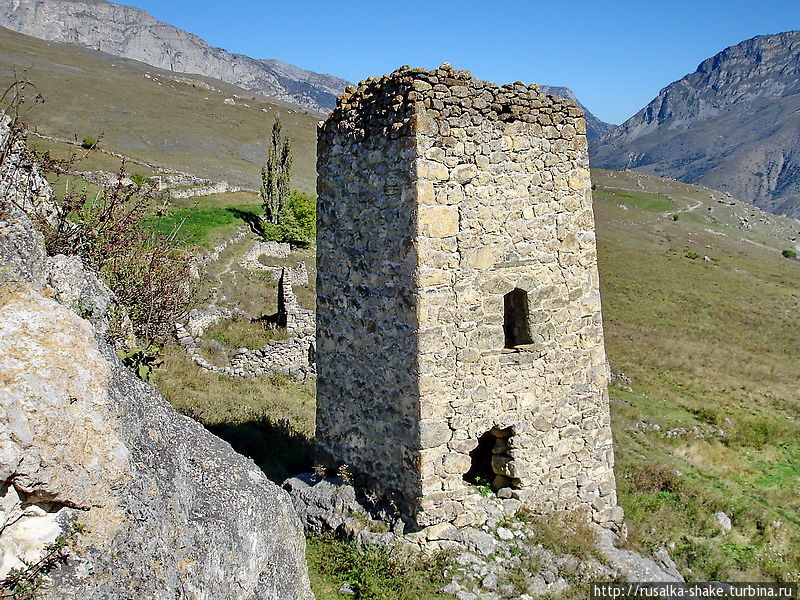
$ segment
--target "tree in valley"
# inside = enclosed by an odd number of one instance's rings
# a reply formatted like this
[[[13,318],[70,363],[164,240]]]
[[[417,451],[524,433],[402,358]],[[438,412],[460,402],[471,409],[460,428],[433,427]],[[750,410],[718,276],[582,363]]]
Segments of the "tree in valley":
[[[262,180],[260,194],[266,220],[273,225],[279,225],[284,217],[290,196],[290,174],[292,163],[292,156],[289,138],[282,135],[280,120],[276,117],[273,127],[267,157],[267,162],[262,166],[261,173]]]

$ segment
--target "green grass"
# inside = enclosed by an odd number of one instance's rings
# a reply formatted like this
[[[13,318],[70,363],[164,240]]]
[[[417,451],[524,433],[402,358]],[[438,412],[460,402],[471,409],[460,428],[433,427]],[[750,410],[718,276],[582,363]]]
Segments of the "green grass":
[[[595,209],[607,352],[613,370],[630,376],[632,390],[611,386],[611,403],[620,504],[625,508],[631,546],[648,551],[665,545],[689,579],[796,579],[800,562],[800,510],[798,449],[800,406],[797,361],[800,333],[796,326],[796,308],[800,300],[800,263],[780,257],[792,224],[779,219],[747,230],[737,229],[739,207],[718,206],[707,190],[636,174],[595,172]],[[201,372],[177,352],[159,372],[159,384],[175,405],[195,416],[253,458],[275,479],[311,467],[314,390],[286,380],[232,381]],[[210,269],[207,287],[253,316],[275,312],[274,281],[267,273],[244,271],[235,262],[254,240],[250,237],[228,249]],[[342,580],[326,569],[324,556],[333,551],[321,542],[317,542],[320,560],[309,558],[320,598],[337,598]],[[290,266],[301,258],[311,266],[312,285],[297,287],[304,306],[313,309],[313,251],[307,250],[270,264]],[[712,516],[721,510],[732,518],[733,531],[723,535]],[[198,210],[225,210],[225,201],[210,196]],[[686,259],[687,252],[710,257],[712,262]],[[227,224],[207,228],[207,236],[225,228]],[[640,420],[660,428],[636,428]],[[763,247],[745,243],[744,238],[764,242]],[[395,590],[387,598],[401,598]]]
[[[236,318],[220,322],[204,333],[203,338],[214,340],[233,350],[240,348],[257,349],[272,341],[286,339],[288,335],[285,329],[266,329],[262,323],[242,318]]]
[[[246,191],[240,191],[236,192],[224,192],[210,195],[176,199],[170,199],[170,206],[177,208],[188,209],[198,209],[247,207],[253,210],[258,210],[259,214],[262,213],[261,208],[261,202],[257,193]]]
[[[631,545],[647,549],[674,545],[673,557],[691,579],[794,578],[800,563],[800,511],[797,440],[800,435],[800,391],[797,362],[800,339],[795,313],[800,295],[800,269],[796,263],[780,259],[780,236],[770,235],[766,227],[758,231],[765,248],[741,242],[753,232],[732,229],[735,216],[708,199],[708,191],[655,179],[653,187],[670,185],[672,194],[685,206],[703,205],[674,222],[642,207],[620,210],[616,189],[626,182],[625,174],[596,173],[595,207],[607,352],[613,370],[630,376],[632,391],[611,387],[612,415],[620,503],[625,507]],[[723,537],[712,515],[720,509],[732,517],[734,531]],[[721,428],[725,436],[696,437],[691,431],[694,426],[705,432]],[[642,419],[661,428],[638,430],[633,426]],[[686,259],[690,254],[711,256],[712,262]],[[688,430],[685,434],[667,437],[667,430]],[[638,178],[648,186],[653,178]]]
[[[180,199],[171,199],[168,204],[171,208],[167,214],[152,220],[153,225],[164,233],[169,233],[179,226],[181,238],[185,244],[199,244],[209,248],[230,235],[240,226],[246,226],[253,230],[259,230],[263,225],[259,222],[263,215],[263,209],[259,195],[248,191],[238,191]],[[314,199],[300,195],[295,192],[295,196],[313,205]],[[288,266],[296,266],[296,262]]]
[[[242,191],[238,192],[227,192],[211,195],[170,200],[167,214],[157,219],[153,218],[153,223],[163,232],[169,232],[180,225],[180,234],[185,244],[198,244],[209,249],[232,235],[240,227],[248,227],[263,214],[258,195],[252,192]]]
[[[246,212],[255,213],[261,207],[251,206],[196,208],[178,209],[170,212],[163,217],[154,217],[150,222],[160,233],[169,234],[177,228],[179,232],[179,239],[185,244],[190,245],[199,244],[210,247],[222,237],[233,233],[238,225],[242,225],[244,221],[239,214]]]
[[[236,450],[250,457],[275,481],[279,483],[289,476],[301,472],[307,472],[311,467],[313,453],[312,442],[314,427],[314,385],[297,382],[291,378],[282,376],[254,379],[232,379],[202,370],[193,363],[178,346],[170,346],[164,352],[162,365],[155,374],[155,382],[159,389],[177,410],[194,418],[232,444]]]
[[[359,600],[445,600],[453,597],[438,591],[448,582],[443,574],[447,564],[444,557],[428,558],[394,549],[372,546],[363,547],[352,542],[339,541],[327,536],[307,536],[307,555],[312,587],[317,600],[337,600],[348,598]],[[355,593],[346,595],[339,592],[343,584],[348,584]]]
[[[753,484],[760,488],[769,488],[776,487],[790,490],[793,494],[800,486],[800,445],[788,445],[779,449],[776,457],[771,460],[762,462],[760,474]]]
[[[622,192],[600,189],[596,189],[594,193],[594,199],[611,200],[630,208],[637,208],[648,211],[655,212],[662,212],[674,210],[675,206],[674,202],[667,198],[657,194],[645,193]]]

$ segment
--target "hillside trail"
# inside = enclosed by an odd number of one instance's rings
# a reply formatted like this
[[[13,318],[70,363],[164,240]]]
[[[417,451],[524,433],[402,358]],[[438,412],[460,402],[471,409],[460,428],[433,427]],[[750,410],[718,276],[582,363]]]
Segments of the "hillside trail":
[[[684,196],[681,196],[676,198],[685,201],[688,203],[694,202],[693,205],[674,210],[661,212],[662,215],[668,217],[676,212],[681,213],[692,212],[703,206],[703,201]],[[607,189],[622,192],[635,193],[647,189],[637,181],[640,184],[637,189],[621,186],[603,186]],[[669,199],[673,198],[664,193],[653,194],[655,195],[662,196]]]
[[[660,214],[663,216],[668,218],[672,216],[670,215],[677,214],[688,213],[693,212],[704,205],[703,201],[699,200],[694,200],[688,197],[683,196],[676,198],[687,202],[688,203],[693,201],[696,203],[691,206],[688,206],[680,208],[676,210],[670,211],[665,211]]]
[[[209,304],[215,304],[219,298],[220,291],[222,288],[222,280],[223,276],[230,274],[233,280],[234,286],[237,274],[233,267],[245,252],[244,248],[250,248],[256,241],[245,238],[243,244],[232,244],[230,255],[223,263],[223,268],[215,273],[212,269],[212,265],[219,265],[220,261],[218,258],[205,266],[204,272],[206,277],[217,285],[211,287],[212,293],[209,297]],[[234,239],[238,233],[232,236],[228,239]],[[242,246],[237,252],[236,247]]]

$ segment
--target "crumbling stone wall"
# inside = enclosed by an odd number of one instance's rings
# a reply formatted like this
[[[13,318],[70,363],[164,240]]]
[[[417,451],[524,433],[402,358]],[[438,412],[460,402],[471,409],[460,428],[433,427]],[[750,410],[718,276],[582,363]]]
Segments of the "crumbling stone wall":
[[[314,311],[302,309],[293,290],[293,274],[296,270],[283,268],[278,284],[278,324],[286,329],[289,334],[300,336],[309,336],[314,337],[316,332],[316,320]]]
[[[316,378],[315,356],[316,350],[314,312],[301,308],[292,289],[291,270],[283,268],[279,282],[277,322],[280,326],[285,327],[291,337],[270,342],[257,349],[242,348],[235,351],[228,366],[214,365],[203,356],[195,338],[201,336],[207,328],[224,320],[244,313],[212,305],[201,311],[191,311],[186,324],[175,323],[176,339],[196,365],[203,369],[232,378],[255,377],[277,373],[293,375],[301,380]]]
[[[503,496],[513,495],[536,510],[585,509],[597,522],[612,527],[623,519],[616,499],[586,135],[582,112],[573,103],[519,83],[499,87],[446,66],[434,71],[405,68],[347,90],[318,134],[318,267],[317,344],[318,393],[317,438],[323,461],[349,464],[354,471],[399,496],[404,509],[423,525],[437,522],[476,523],[485,518],[480,496],[465,478],[491,485]]]
[[[291,245],[287,243],[271,241],[256,241],[248,252],[240,259],[239,264],[244,268],[271,272],[276,279],[279,279],[284,272],[284,267],[267,265],[260,262],[262,256],[267,257],[285,259],[291,254]],[[288,275],[293,285],[308,285],[308,271],[304,261],[298,261],[295,268],[288,269]]]

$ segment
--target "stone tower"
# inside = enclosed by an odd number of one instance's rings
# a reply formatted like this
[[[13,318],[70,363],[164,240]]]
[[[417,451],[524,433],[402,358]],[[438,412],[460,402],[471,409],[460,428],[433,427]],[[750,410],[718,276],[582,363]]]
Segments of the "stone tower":
[[[434,71],[404,67],[381,78],[372,78],[344,94],[318,134],[317,438],[322,460],[334,465],[347,464],[353,472],[400,499],[401,508],[421,525],[443,522],[472,525],[485,519],[487,503],[477,487],[500,489],[539,511],[584,508],[598,522],[610,526],[622,520],[616,497],[586,135],[582,112],[573,103],[518,83],[498,87],[446,66]]]

